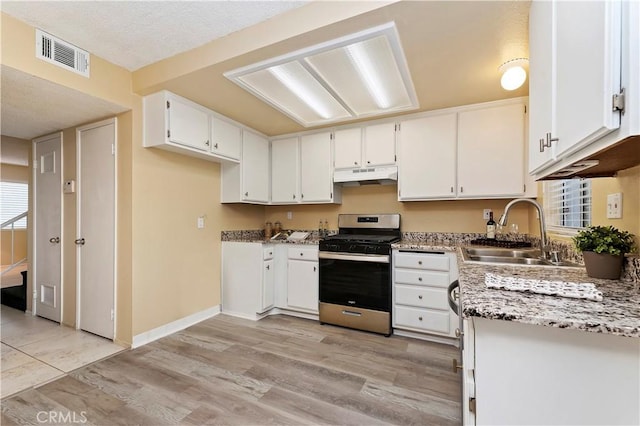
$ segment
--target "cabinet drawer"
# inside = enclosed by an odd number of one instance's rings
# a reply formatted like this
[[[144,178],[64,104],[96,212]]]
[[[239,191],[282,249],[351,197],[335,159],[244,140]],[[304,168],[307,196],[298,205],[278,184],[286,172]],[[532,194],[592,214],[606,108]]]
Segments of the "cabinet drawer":
[[[409,252],[398,252],[394,259],[394,266],[404,268],[426,269],[444,271],[449,271],[449,257],[444,254],[411,253]]]
[[[307,260],[318,261],[318,249],[314,247],[314,248],[297,247],[295,248],[288,248],[288,258],[291,259],[303,260]]]
[[[450,284],[449,272],[443,272],[427,271],[404,269],[400,269],[396,268],[394,271],[394,282],[398,284],[406,284],[426,286],[430,286],[446,288]]]
[[[272,246],[265,246],[267,247],[263,247],[263,260],[268,260],[273,259],[274,253],[274,247]]]
[[[400,306],[395,307],[395,325],[409,327],[423,330],[449,334],[450,330],[450,320],[449,313],[445,311],[432,311],[424,309]]]
[[[446,289],[397,285],[395,287],[395,303],[401,305],[407,305],[417,307],[436,309],[447,311],[449,309],[448,305]]]

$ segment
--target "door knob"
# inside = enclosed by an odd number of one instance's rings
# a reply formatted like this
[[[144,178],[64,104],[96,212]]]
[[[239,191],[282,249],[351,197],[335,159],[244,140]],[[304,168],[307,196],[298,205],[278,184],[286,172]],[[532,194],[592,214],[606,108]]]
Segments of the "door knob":
[[[49,242],[55,244],[59,243],[60,242],[60,238],[58,237],[53,237],[49,239]]]
[[[83,245],[85,244],[85,240],[84,238],[80,238],[75,240],[75,244],[79,245]]]

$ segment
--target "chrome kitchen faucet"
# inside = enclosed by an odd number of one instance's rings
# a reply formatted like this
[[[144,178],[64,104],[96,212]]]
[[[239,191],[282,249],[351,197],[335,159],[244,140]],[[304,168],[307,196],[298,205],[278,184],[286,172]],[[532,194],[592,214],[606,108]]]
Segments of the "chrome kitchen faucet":
[[[536,201],[531,199],[523,198],[519,198],[511,201],[505,206],[505,209],[498,222],[499,225],[504,226],[507,224],[508,213],[512,206],[516,204],[521,202],[525,202],[533,204],[536,208],[538,212],[539,216],[540,230],[540,245],[541,255],[543,258],[547,258],[548,247],[545,222],[543,209],[541,205]]]

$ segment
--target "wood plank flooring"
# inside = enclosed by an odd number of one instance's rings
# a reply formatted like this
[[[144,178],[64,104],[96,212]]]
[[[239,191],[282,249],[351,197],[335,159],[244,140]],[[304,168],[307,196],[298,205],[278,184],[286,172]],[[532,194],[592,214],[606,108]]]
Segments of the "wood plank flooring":
[[[220,315],[180,332],[134,350],[130,350],[71,372],[64,377],[35,389],[29,390],[2,401],[2,425],[41,424],[38,412],[57,413],[58,419],[74,415],[85,424],[104,425],[197,425],[210,424],[233,425],[377,425],[386,424],[419,425],[460,425],[461,384],[459,376],[451,371],[451,359],[457,355],[457,349],[451,346],[394,336],[388,337],[326,325],[313,321],[286,316],[272,316],[256,322]]]

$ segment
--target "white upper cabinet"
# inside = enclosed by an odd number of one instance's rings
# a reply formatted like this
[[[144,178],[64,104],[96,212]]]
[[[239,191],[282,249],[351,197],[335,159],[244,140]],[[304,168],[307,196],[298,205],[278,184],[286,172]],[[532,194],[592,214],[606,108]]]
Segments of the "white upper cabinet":
[[[188,146],[205,151],[209,150],[210,141],[209,134],[209,117],[207,112],[202,108],[184,99],[176,97],[167,101],[167,109],[168,113],[167,117],[168,125],[168,140],[175,143]]]
[[[529,27],[530,73],[529,78],[529,103],[530,107],[529,122],[529,171],[531,171],[548,166],[555,157],[556,144],[546,148],[547,133],[551,134],[553,127],[553,100],[554,88],[553,83],[554,61],[553,57],[554,43],[551,29],[554,25],[553,3],[549,1],[533,1],[530,8],[530,22],[536,24]]]
[[[340,203],[341,188],[333,185],[333,178],[331,133],[325,132],[316,134],[277,139],[271,141],[271,203],[276,204],[292,204],[307,203],[311,204],[328,203]]]
[[[240,158],[242,131],[240,127],[218,117],[211,115],[211,136],[210,148],[212,153],[232,159],[239,160]]]
[[[242,185],[243,189],[242,200],[250,202],[269,203],[269,143],[267,139],[263,137],[248,131],[244,131],[242,139],[242,162],[241,166],[242,174]]]
[[[407,119],[399,123],[398,137],[398,200],[403,201],[466,198],[508,198],[520,196],[536,196],[535,185],[526,185],[530,180],[526,173],[526,98],[447,109],[445,112],[427,114],[418,118]]]
[[[359,168],[362,164],[362,130],[361,126],[356,128],[352,128],[336,130],[334,133],[335,167],[337,169],[350,168]]]
[[[525,157],[524,153],[525,141],[525,103],[516,103],[460,112],[458,120],[458,196],[466,198],[515,196],[522,195],[525,191]]]
[[[354,168],[362,168],[386,165],[392,165],[396,163],[395,142],[395,132],[396,126],[394,122],[390,122],[353,128],[341,129],[336,130],[334,134],[335,158],[335,169]]]
[[[561,155],[576,149],[581,145],[590,143],[620,126],[620,112],[612,108],[612,97],[620,92],[621,30],[621,3],[617,1],[567,2],[561,1],[553,3],[556,9],[556,95],[555,108],[557,115],[556,123],[558,143],[557,155]]]
[[[281,203],[290,204],[299,202],[299,144],[298,137],[294,137],[285,139],[273,140],[271,143],[271,203]]]
[[[331,202],[333,199],[333,176],[331,142],[331,132],[324,132],[315,134],[300,136],[300,194],[301,202],[310,203]]]
[[[368,167],[382,165],[392,165],[396,163],[395,146],[395,132],[396,126],[394,122],[390,122],[373,125],[365,126],[363,130],[363,139],[364,147],[363,166]]]
[[[529,172],[542,178],[638,132],[639,121],[636,100],[640,92],[638,58],[638,23],[640,19],[637,4],[615,0],[590,2],[532,1],[530,12],[530,99]],[[624,86],[626,99],[623,105],[617,103]],[[619,110],[624,107],[625,114]]]
[[[438,198],[450,198],[455,197],[456,178],[456,149],[457,117],[455,113],[413,119],[400,122],[398,136],[398,200],[405,201]]]
[[[155,147],[181,154],[216,162],[237,162],[240,157],[240,143],[241,127],[229,119],[225,120],[219,117],[212,111],[196,103],[167,91],[162,91],[143,97],[143,147]]]
[[[242,135],[241,162],[237,163],[226,162],[221,165],[221,203],[246,203],[265,204],[269,203],[270,187],[270,167],[269,140],[251,131],[243,130]]]

